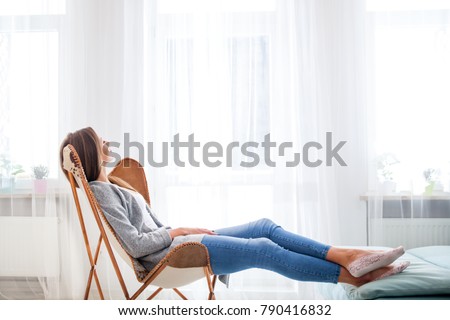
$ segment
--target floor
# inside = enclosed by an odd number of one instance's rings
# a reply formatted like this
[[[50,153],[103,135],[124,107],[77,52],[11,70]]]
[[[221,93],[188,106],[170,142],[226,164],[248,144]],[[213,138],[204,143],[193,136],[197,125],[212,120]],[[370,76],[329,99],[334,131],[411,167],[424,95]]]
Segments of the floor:
[[[44,293],[40,284],[37,278],[24,278],[4,277],[0,277],[0,300],[8,299],[31,300],[38,300],[45,299]]]

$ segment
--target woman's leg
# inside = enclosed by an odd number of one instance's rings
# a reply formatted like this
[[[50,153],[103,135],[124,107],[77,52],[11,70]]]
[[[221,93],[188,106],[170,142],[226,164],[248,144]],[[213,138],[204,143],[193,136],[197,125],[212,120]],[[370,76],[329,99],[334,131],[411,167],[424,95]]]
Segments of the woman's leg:
[[[330,282],[337,283],[341,272],[341,267],[334,263],[318,258],[307,255],[297,253],[283,248],[265,237],[253,238],[248,239],[235,237],[216,235],[218,236],[204,235],[202,242],[207,248],[209,253],[211,265],[214,274],[229,274],[251,268],[259,268],[273,271],[290,278],[301,281]]]
[[[373,251],[354,249],[336,248],[285,230],[280,226],[276,224],[269,219],[261,219],[256,221],[233,227],[216,230],[219,235],[224,235],[232,237],[248,239],[261,238],[266,238],[286,249],[293,252],[333,262],[349,270],[354,275],[359,277],[364,274],[390,264],[403,254],[404,250],[400,247],[392,250],[375,254]]]
[[[228,274],[252,268],[259,268],[276,272],[289,278],[300,281],[329,282],[333,283],[342,282],[354,285],[359,286],[393,272],[401,272],[401,270],[395,271],[393,266],[383,267],[357,278],[351,275],[346,269],[335,263],[310,256],[297,253],[283,248],[266,238],[249,239],[216,235],[218,236],[204,235],[202,242],[208,249],[210,260],[212,270],[214,274]]]
[[[323,244],[314,240],[308,238],[285,230],[280,226],[276,224],[269,219],[261,219],[249,223],[237,226],[216,230],[214,231],[220,235],[224,235],[232,237],[248,239],[262,238],[266,238],[286,249],[301,254],[322,259],[325,259],[331,246]]]

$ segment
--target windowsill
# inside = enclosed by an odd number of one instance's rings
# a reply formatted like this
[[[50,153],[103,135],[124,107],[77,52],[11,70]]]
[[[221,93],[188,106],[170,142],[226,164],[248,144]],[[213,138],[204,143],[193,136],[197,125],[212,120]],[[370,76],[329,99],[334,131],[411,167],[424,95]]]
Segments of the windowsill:
[[[371,197],[378,197],[384,200],[432,200],[430,201],[437,200],[450,200],[450,192],[437,192],[430,195],[421,194],[401,193],[380,194],[374,193],[367,193],[360,196],[360,200],[364,201],[368,201]]]
[[[400,193],[394,194],[378,194],[370,192],[360,196],[360,200],[365,201],[366,203],[366,215],[369,216],[369,210],[372,206],[369,200],[375,198],[381,202],[378,207],[379,213],[384,218],[433,218],[431,219],[441,218],[450,219],[450,193],[445,192],[441,192],[429,195]]]
[[[64,189],[50,189],[48,193],[35,193],[30,189],[24,189],[22,190],[15,190],[11,192],[0,193],[0,199],[22,199],[41,198],[45,198],[49,195],[59,198],[61,195],[70,194]]]

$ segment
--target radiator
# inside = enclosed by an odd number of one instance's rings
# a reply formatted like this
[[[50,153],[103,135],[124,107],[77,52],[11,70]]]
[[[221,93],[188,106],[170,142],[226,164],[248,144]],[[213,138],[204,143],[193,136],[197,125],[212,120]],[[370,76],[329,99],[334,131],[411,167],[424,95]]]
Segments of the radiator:
[[[403,245],[407,249],[425,246],[442,245],[450,245],[450,219],[427,218],[407,219],[402,219],[391,218],[387,219],[371,219],[370,224],[370,245],[381,246],[395,247],[399,245]]]
[[[3,217],[0,217],[0,277],[55,277],[59,275],[57,221],[56,217]]]

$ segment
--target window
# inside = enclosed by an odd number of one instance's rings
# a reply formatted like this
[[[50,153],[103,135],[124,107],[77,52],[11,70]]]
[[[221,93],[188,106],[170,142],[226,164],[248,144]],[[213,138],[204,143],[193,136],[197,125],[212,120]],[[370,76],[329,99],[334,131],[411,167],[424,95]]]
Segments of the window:
[[[58,170],[58,160],[56,156],[59,144],[58,137],[59,61],[59,33],[61,18],[65,12],[65,1],[58,0],[20,1],[0,1],[0,125],[0,155],[3,159],[2,176],[7,177],[13,173],[12,166],[17,170],[20,166],[29,177],[32,166],[44,165],[49,167],[50,177],[57,178]]]
[[[157,110],[151,123],[165,123],[148,136],[154,137],[164,131],[163,137],[159,136],[161,141],[172,141],[174,135],[180,132],[180,140],[186,141],[189,134],[194,133],[196,140],[203,144],[210,141],[219,141],[225,151],[228,144],[235,141],[241,144],[251,141],[262,143],[265,135],[271,132],[271,85],[270,81],[271,67],[272,34],[276,8],[274,0],[236,1],[200,0],[187,2],[182,0],[157,1],[155,33],[156,62],[153,70],[157,70]],[[168,225],[197,225],[215,227],[240,224],[263,217],[274,218],[275,189],[273,185],[274,170],[264,164],[263,148],[253,150],[259,154],[260,164],[250,169],[240,166],[240,161],[251,161],[238,150],[233,150],[232,167],[227,167],[225,156],[221,158],[222,164],[214,169],[203,166],[192,168],[188,164],[183,168],[173,166],[163,170],[164,177],[158,182],[157,199],[164,199],[164,204],[159,200],[157,211],[167,213]],[[258,291],[261,276],[254,272],[245,277],[246,288],[253,286]],[[277,278],[271,285],[275,291],[280,283],[291,289],[292,284]],[[187,159],[187,154],[181,154],[182,159]],[[158,174],[157,170],[152,170],[153,174]]]
[[[182,0],[157,2],[156,33],[156,67],[158,76],[158,122],[169,124],[170,129],[164,128],[165,134],[164,141],[172,141],[174,135],[180,132],[180,140],[186,141],[189,134],[194,133],[195,139],[203,144],[209,141],[219,141],[225,150],[228,144],[235,141],[241,144],[248,141],[261,142],[270,130],[270,66],[271,24],[266,21],[273,18],[275,1],[246,1],[244,7],[238,2],[204,1],[190,2],[187,7]],[[227,217],[226,224],[239,222],[241,209],[230,207],[232,203],[241,203],[243,195],[252,206],[251,210],[258,216],[273,216],[273,199],[272,170],[264,164],[262,148],[257,148],[261,163],[249,171],[239,165],[241,161],[250,161],[237,150],[233,150],[232,167],[226,167],[225,151],[220,167],[210,169],[201,164],[199,168],[170,167],[164,172],[174,177],[164,190],[169,220],[192,225],[189,216],[183,215],[186,204],[200,216],[203,224],[217,225],[217,221],[209,213],[212,207],[218,210],[216,216]],[[223,29],[228,18],[233,21],[233,28]],[[187,159],[187,154],[181,154],[180,158]],[[253,19],[254,25],[248,23],[248,19]],[[205,221],[209,216],[212,221]]]
[[[450,152],[446,130],[449,118],[450,93],[448,89],[450,84],[450,7],[446,1],[392,1],[383,3],[378,1],[368,1],[369,16],[373,22],[371,42],[373,46],[373,68],[374,90],[373,101],[376,112],[376,153],[380,156],[390,155],[392,162],[399,162],[385,170],[383,179],[393,179],[397,184],[397,191],[412,191],[416,193],[423,193],[425,185],[424,171],[429,168],[439,171],[441,182],[447,182],[450,174]],[[448,186],[444,184],[444,189],[448,191]]]

